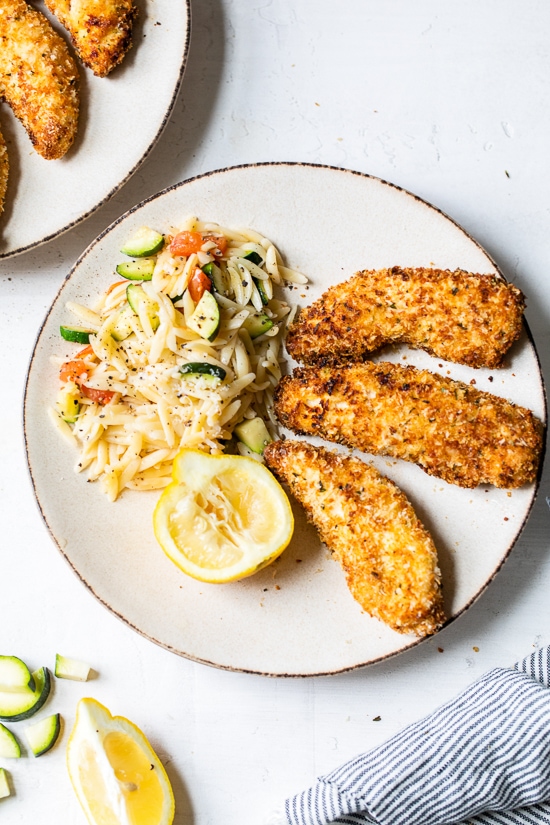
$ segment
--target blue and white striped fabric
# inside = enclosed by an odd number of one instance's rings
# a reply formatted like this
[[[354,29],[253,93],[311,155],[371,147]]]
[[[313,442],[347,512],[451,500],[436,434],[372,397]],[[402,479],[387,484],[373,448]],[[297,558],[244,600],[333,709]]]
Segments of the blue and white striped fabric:
[[[286,801],[284,811],[271,817],[268,825],[369,825],[457,825],[550,825],[550,647],[537,651],[511,669],[494,669],[428,717],[408,727],[384,744],[352,760],[319,779],[316,784]]]

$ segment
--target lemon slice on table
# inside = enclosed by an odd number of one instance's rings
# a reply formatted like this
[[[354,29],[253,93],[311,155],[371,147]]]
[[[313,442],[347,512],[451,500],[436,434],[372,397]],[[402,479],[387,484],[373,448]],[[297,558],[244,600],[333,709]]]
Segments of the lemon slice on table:
[[[171,825],[174,817],[174,799],[170,782],[162,765],[144,734],[131,722],[120,716],[113,716],[103,705],[91,698],[83,698],[78,704],[75,724],[67,745],[67,764],[70,778],[76,794],[91,825]]]
[[[174,460],[173,481],[162,493],[155,509],[153,519],[155,536],[165,553],[185,573],[204,582],[215,583],[231,582],[253,574],[270,563],[282,553],[292,538],[294,523],[290,502],[283,489],[268,469],[256,460],[236,455],[211,455],[197,450],[183,449]]]

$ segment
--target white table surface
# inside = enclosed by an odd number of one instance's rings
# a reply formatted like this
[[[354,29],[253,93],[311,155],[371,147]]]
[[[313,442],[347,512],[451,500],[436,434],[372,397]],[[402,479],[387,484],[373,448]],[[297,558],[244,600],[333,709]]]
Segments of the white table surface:
[[[0,262],[0,352],[2,377],[0,491],[1,534],[0,653],[20,655],[32,668],[53,664],[56,652],[85,659],[98,673],[88,684],[58,681],[48,707],[61,712],[65,724],[60,745],[43,757],[8,761],[15,795],[0,803],[0,820],[7,825],[40,821],[42,825],[76,825],[85,821],[65,773],[64,750],[78,698],[89,694],[141,726],[165,763],[177,797],[176,825],[261,825],[265,812],[347,758],[378,743],[430,711],[493,666],[506,665],[550,642],[550,513],[544,497],[550,494],[548,470],[543,475],[539,496],[526,527],[504,568],[474,606],[435,638],[381,665],[328,678],[271,679],[214,669],[179,658],[139,636],[97,603],[65,563],[41,520],[29,481],[23,445],[21,411],[26,369],[39,325],[71,265],[92,239],[127,208],[169,184],[212,169],[254,161],[287,160],[329,164],[369,173],[409,189],[449,214],[485,247],[508,277],[528,295],[527,316],[547,379],[550,373],[550,295],[548,273],[550,247],[550,85],[549,4],[544,0],[465,0],[445,3],[440,0],[260,0],[202,0],[194,3],[191,50],[181,93],[169,124],[147,162],[112,200],[69,233],[24,255]]]

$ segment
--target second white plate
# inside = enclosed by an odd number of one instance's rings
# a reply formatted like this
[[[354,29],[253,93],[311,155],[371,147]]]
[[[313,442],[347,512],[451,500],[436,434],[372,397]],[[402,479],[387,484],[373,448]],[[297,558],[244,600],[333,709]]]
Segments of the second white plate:
[[[156,0],[150,3],[138,2],[139,15],[134,32],[134,44],[121,65],[105,78],[97,78],[77,61],[81,80],[81,108],[78,134],[75,143],[63,159],[46,161],[34,151],[27,135],[6,104],[0,105],[0,123],[8,148],[10,172],[4,213],[0,217],[0,258],[10,257],[50,240],[83,220],[119,190],[145,159],[160,137],[175,102],[182,78],[189,46],[190,26],[190,1]],[[68,34],[54,21],[55,26],[68,41]],[[38,7],[44,11],[42,2]]]
[[[288,299],[303,305],[311,302],[331,284],[346,279],[359,269],[398,265],[453,268],[496,273],[495,264],[479,245],[445,215],[409,193],[377,179],[344,170],[300,164],[267,164],[224,169],[174,186],[136,207],[108,228],[81,257],[60,290],[40,332],[30,366],[25,401],[25,429],[28,460],[37,499],[53,539],[82,581],[106,607],[143,635],[177,654],[220,667],[272,675],[309,675],[333,673],[373,663],[419,643],[414,637],[399,635],[363,613],[347,589],[343,573],[296,505],[296,531],[291,544],[277,563],[245,581],[219,586],[202,584],[186,577],[161,552],[152,533],[151,514],[158,494],[126,493],[114,505],[74,470],[76,455],[53,429],[45,410],[53,403],[59,384],[53,354],[70,358],[75,347],[60,341],[59,325],[67,321],[66,300],[87,303],[111,283],[122,243],[135,228],[145,224],[162,231],[191,215],[230,226],[251,226],[273,239],[290,265],[310,277],[310,287],[288,291]],[[447,614],[452,622],[485,590],[512,548],[528,516],[537,489],[534,485],[510,492],[492,488],[462,489],[430,477],[416,466],[375,457],[374,464],[397,483],[409,497],[438,546]],[[544,390],[536,352],[527,331],[511,351],[503,369],[491,371],[452,365],[419,352],[396,348],[383,353],[384,359],[399,360],[406,354],[408,362],[469,382],[475,377],[476,386],[530,408],[542,419],[545,415]]]

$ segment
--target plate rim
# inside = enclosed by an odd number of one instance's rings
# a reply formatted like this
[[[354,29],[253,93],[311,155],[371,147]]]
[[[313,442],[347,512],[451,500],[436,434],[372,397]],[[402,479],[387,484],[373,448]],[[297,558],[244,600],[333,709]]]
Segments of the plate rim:
[[[491,263],[500,277],[507,281],[499,266],[479,241],[472,237],[460,224],[441,209],[423,198],[398,185],[371,174],[336,166],[310,162],[294,161],[265,161],[227,166],[201,173],[174,183],[151,195],[128,209],[106,227],[85,249],[77,259],[60,285],[36,334],[26,373],[22,403],[22,418],[26,463],[34,495],[34,499],[44,523],[55,545],[73,572],[97,601],[118,619],[141,636],[162,648],[185,659],[222,670],[275,678],[303,679],[337,675],[371,667],[414,649],[439,635],[458,620],[483,594],[493,582],[510,556],[514,547],[525,529],[539,493],[546,452],[546,438],[548,422],[548,398],[540,358],[527,320],[523,317],[523,326],[532,349],[539,375],[544,414],[542,419],[543,429],[543,445],[531,499],[520,526],[489,577],[478,590],[458,612],[448,619],[436,634],[408,641],[398,648],[368,661],[328,670],[304,673],[265,671],[215,662],[208,659],[179,650],[137,626],[96,592],[93,586],[84,578],[62,547],[49,524],[38,495],[30,461],[27,428],[27,405],[30,375],[37,352],[37,346],[46,325],[63,289],[83,261],[103,239],[107,235],[124,220],[147,204],[190,183],[216,175],[246,169],[272,167],[303,167],[345,173],[382,184],[407,195],[445,218],[473,243]]]
[[[184,0],[187,17],[186,35],[183,45],[183,57],[174,83],[172,95],[166,110],[155,134],[141,156],[121,180],[92,207],[57,230],[40,239],[4,252],[0,251],[0,261],[7,260],[37,248],[59,237],[85,221],[116,195],[134,175],[147,159],[159,141],[168,123],[180,91],[189,56],[192,23],[191,8],[191,0]]]

